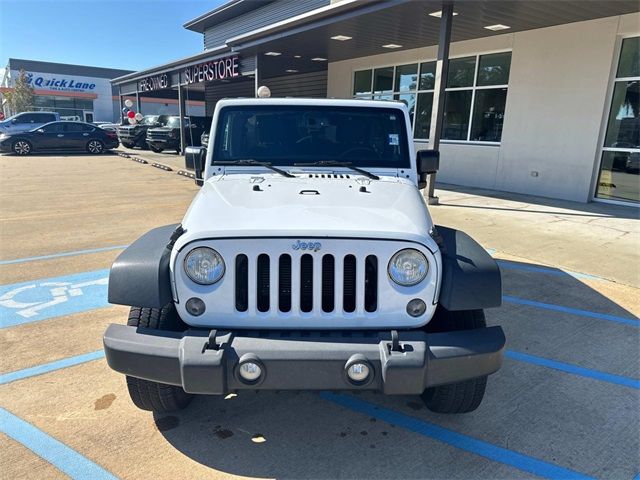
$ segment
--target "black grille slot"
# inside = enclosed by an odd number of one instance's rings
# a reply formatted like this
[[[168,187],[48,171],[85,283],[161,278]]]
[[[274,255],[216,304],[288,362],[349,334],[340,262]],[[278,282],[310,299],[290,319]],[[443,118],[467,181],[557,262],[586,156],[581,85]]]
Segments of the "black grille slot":
[[[248,310],[248,259],[246,255],[242,254],[236,256],[235,263],[236,272],[235,273],[235,305],[237,311],[244,312]]]
[[[284,254],[279,257],[279,284],[278,288],[279,296],[279,310],[282,312],[289,312],[291,309],[291,290],[292,282],[291,284],[292,276],[291,269],[292,267],[291,258],[288,254]]]
[[[345,312],[354,312],[356,307],[356,259],[354,255],[347,255],[344,259],[344,272],[343,295],[343,308]]]
[[[269,256],[265,254],[258,255],[257,264],[257,309],[261,312],[267,312],[269,309],[270,277],[270,261]]]
[[[311,255],[306,254],[301,257],[300,270],[300,310],[303,312],[311,312],[313,307],[313,259]]]
[[[369,312],[373,312],[377,310],[378,291],[378,264],[377,257],[373,255],[368,255],[365,260],[365,311]]]
[[[334,293],[335,287],[335,261],[333,255],[324,255],[322,259],[322,310],[325,312],[333,312],[335,305]]]

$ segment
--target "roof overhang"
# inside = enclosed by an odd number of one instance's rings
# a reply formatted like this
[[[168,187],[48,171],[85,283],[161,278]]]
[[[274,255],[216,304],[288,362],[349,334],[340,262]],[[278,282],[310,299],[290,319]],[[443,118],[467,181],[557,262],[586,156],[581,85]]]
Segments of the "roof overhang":
[[[244,14],[273,2],[275,0],[232,0],[194,19],[187,22],[182,26],[185,28],[203,34],[206,29]]]

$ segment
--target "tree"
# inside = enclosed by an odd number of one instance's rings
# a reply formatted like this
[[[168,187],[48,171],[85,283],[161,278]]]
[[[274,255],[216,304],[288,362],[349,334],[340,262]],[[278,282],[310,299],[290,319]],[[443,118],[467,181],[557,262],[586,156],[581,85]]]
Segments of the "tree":
[[[25,71],[21,69],[15,82],[13,90],[4,94],[7,100],[11,113],[16,114],[24,111],[28,111],[33,105],[33,99],[34,91],[31,85],[29,85]]]

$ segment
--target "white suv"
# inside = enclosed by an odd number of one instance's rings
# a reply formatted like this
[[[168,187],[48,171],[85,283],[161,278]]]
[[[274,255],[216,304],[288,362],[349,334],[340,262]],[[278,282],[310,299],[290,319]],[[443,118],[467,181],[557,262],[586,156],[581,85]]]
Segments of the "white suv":
[[[428,407],[437,412],[460,413],[475,410],[483,398],[487,376],[500,369],[505,341],[501,327],[486,327],[483,309],[501,305],[501,279],[497,265],[485,250],[463,232],[434,225],[419,189],[438,166],[438,152],[414,151],[408,111],[403,103],[353,100],[267,99],[219,100],[212,120],[210,149],[189,148],[187,154],[196,166],[196,182],[203,185],[180,224],[153,229],[127,248],[112,265],[109,282],[109,302],[132,306],[128,325],[109,325],[103,339],[109,366],[126,375],[131,398],[138,407],[161,412],[186,407],[193,394],[223,394],[241,389],[302,390],[378,390],[388,394],[421,394]]]

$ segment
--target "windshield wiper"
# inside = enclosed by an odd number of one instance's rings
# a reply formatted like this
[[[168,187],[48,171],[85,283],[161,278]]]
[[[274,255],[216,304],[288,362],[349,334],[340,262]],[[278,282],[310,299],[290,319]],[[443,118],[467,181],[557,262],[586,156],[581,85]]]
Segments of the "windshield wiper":
[[[242,160],[224,161],[215,161],[214,163],[215,165],[232,166],[244,166],[248,165],[253,166],[261,166],[269,169],[275,172],[288,178],[295,178],[295,176],[285,171],[273,166],[268,162],[263,162],[252,159],[240,159]]]
[[[348,168],[361,174],[371,179],[379,181],[380,177],[376,175],[365,170],[355,166],[350,162],[343,162],[331,160],[325,160],[323,161],[299,163],[294,163],[295,166],[328,166],[343,167]]]

